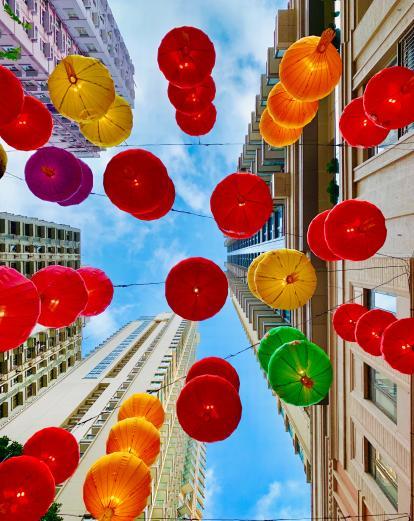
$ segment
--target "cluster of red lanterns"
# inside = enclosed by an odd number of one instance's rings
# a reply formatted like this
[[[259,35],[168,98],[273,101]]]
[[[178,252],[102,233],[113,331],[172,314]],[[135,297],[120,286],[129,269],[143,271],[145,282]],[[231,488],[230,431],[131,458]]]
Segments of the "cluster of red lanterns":
[[[240,382],[237,372],[226,360],[216,357],[209,357],[196,362],[190,369],[187,375],[185,384],[177,400],[176,409],[179,422],[184,431],[193,438],[201,442],[215,442],[223,440],[229,437],[237,427],[241,419],[242,407],[239,395]]]
[[[214,126],[216,119],[216,109],[213,102],[216,92],[215,84],[211,75],[215,62],[215,51],[213,43],[203,31],[194,27],[183,26],[172,30],[165,35],[158,49],[158,64],[161,71],[169,82],[168,91],[169,100],[176,110],[176,122],[182,131],[192,136],[199,136],[209,133]]]
[[[402,66],[394,66],[382,70],[370,79],[362,96],[351,101],[345,108],[340,118],[339,127],[343,137],[348,144],[354,147],[367,148],[377,146],[385,140],[390,130],[402,128],[411,124],[414,120],[414,71]]]

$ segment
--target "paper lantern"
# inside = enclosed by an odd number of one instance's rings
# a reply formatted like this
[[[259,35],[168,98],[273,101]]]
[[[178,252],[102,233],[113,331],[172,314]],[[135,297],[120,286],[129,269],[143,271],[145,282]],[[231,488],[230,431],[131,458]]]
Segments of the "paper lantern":
[[[261,341],[257,351],[257,355],[261,366],[267,374],[270,359],[274,352],[284,344],[296,340],[306,340],[306,336],[299,330],[293,327],[287,326],[278,326],[268,331],[264,336]]]
[[[414,318],[403,318],[392,323],[384,330],[381,341],[381,351],[384,358],[391,367],[404,374],[414,374]]]
[[[93,174],[91,168],[84,162],[78,159],[81,169],[82,176],[81,180],[81,184],[78,190],[67,200],[58,202],[59,205],[64,206],[70,206],[79,204],[88,198],[93,188]]]
[[[152,423],[157,429],[161,428],[164,422],[165,416],[163,407],[160,401],[156,396],[146,393],[135,393],[122,403],[118,413],[118,422],[127,418],[141,417]]]
[[[131,107],[127,101],[117,94],[114,101],[106,113],[101,118],[80,123],[80,131],[90,142],[100,147],[113,147],[118,145],[125,141],[131,134],[133,123],[133,116]]]
[[[249,266],[247,274],[247,281],[249,289],[253,295],[257,298],[261,300],[261,298],[256,289],[255,277],[255,273],[258,265],[264,257],[268,252],[263,252],[253,260]]]
[[[95,316],[101,314],[110,304],[112,300],[114,292],[114,288],[112,283],[105,273],[105,272],[97,268],[89,267],[80,267],[77,271],[85,284],[88,296],[87,304],[81,313],[81,316]]]
[[[53,121],[52,116],[48,109],[41,101],[31,96],[25,96],[22,109],[15,119],[0,127],[0,136],[7,144],[18,150],[25,151],[35,150],[45,145],[49,140],[51,136],[53,128]]]
[[[93,464],[86,476],[83,487],[83,497],[86,508],[94,518],[102,521],[111,520],[115,521],[128,520],[132,521],[142,513],[146,506],[148,497],[151,493],[151,475],[149,469],[142,460],[130,453],[116,452],[102,457]]]
[[[182,428],[192,438],[201,442],[214,442],[223,440],[229,437],[237,427],[241,419],[242,407],[239,395],[234,386],[222,377],[213,375],[202,375],[194,378],[184,386],[177,400],[176,407],[177,417]]]
[[[355,303],[346,303],[337,307],[332,318],[332,324],[337,334],[344,340],[352,342],[356,342],[355,333],[356,325],[358,321],[368,310],[365,306]]]
[[[174,184],[170,177],[168,177],[167,182],[167,188],[162,198],[159,202],[159,205],[155,209],[150,211],[151,212],[136,214],[131,214],[138,219],[148,221],[159,219],[167,214],[172,208],[175,201],[176,192]]]
[[[23,454],[27,456],[31,456],[40,460],[47,465],[53,477],[56,484],[61,484],[73,475],[78,466],[80,457],[79,446],[75,437],[69,432],[64,429],[55,427],[49,427],[40,430],[27,440],[23,448]]]
[[[262,300],[271,307],[280,309],[289,310],[296,309],[304,305],[313,296],[317,283],[316,273],[311,263],[306,255],[296,250],[288,249],[281,249],[272,251],[261,260],[256,269],[255,274],[256,289]]]
[[[131,417],[133,418],[127,418],[117,423],[112,427],[107,440],[106,449],[107,454],[117,452],[128,452],[140,458],[147,466],[151,466],[156,460],[160,451],[160,434],[158,429],[150,422],[143,418]]]
[[[238,239],[251,237],[255,233],[260,230],[270,217],[273,210],[273,201],[268,186],[259,176],[248,173],[235,173],[228,176],[218,183],[211,196],[210,202],[210,206],[213,216],[221,230],[229,237]]]
[[[100,118],[107,113],[115,98],[115,89],[113,80],[107,67],[98,59],[79,55],[69,55],[61,60],[49,77],[48,81],[49,93],[51,100],[58,112],[68,118],[78,122],[88,121]]]
[[[39,521],[43,515],[45,515],[53,501],[55,493],[55,485],[54,480],[47,466],[41,460],[28,456],[18,456],[3,461],[0,465],[0,521]]]
[[[208,76],[203,82],[193,87],[184,89],[176,86],[170,83],[168,87],[168,96],[171,103],[177,111],[188,114],[200,113],[210,105],[214,99],[216,93],[216,89],[214,81],[212,77]]]
[[[8,160],[7,155],[2,145],[0,143],[0,180],[4,175],[6,171],[7,167]]]
[[[298,100],[289,94],[281,82],[278,82],[271,90],[268,96],[267,103],[267,109],[274,122],[283,127],[295,129],[302,128],[313,120],[318,110],[318,101],[307,102]]]
[[[363,100],[362,96],[353,100],[346,106],[341,115],[339,122],[339,129],[344,139],[350,146],[364,148],[375,147],[384,141],[388,135],[389,131],[371,121],[364,111]]]
[[[222,377],[234,386],[237,391],[239,391],[240,383],[239,377],[237,372],[232,365],[222,358],[212,356],[204,358],[194,363],[191,367],[187,374],[186,384],[194,378],[203,375],[208,374]]]
[[[215,52],[214,45],[205,33],[198,28],[185,26],[183,27],[175,28],[166,34],[161,43],[158,49],[158,64],[161,71],[169,82],[179,87],[184,88],[192,87],[204,81],[211,73],[215,63]]]
[[[329,249],[340,258],[355,261],[365,260],[373,256],[383,245],[387,236],[387,231],[385,223],[385,219],[380,209],[370,202],[354,199],[350,199],[337,204],[330,212],[326,218],[324,227],[325,231],[325,238]]]
[[[15,348],[27,340],[36,324],[40,313],[40,299],[38,293],[34,284],[15,269],[2,266],[0,266],[0,353]]]
[[[25,177],[27,185],[33,194],[40,199],[52,202],[58,202],[67,200],[75,194],[80,188],[82,181],[82,169],[78,160],[73,154],[63,149],[55,147],[44,147],[33,154],[26,163],[25,170]]]
[[[272,388],[284,402],[298,406],[309,406],[317,403],[325,398],[332,383],[333,373],[331,362],[325,352],[318,346],[306,340],[296,340],[285,344],[275,351],[269,362],[268,371],[268,378]]]
[[[296,142],[299,138],[302,132],[302,128],[286,128],[279,125],[272,119],[267,108],[262,113],[259,125],[259,131],[264,141],[269,145],[276,148],[288,146]]]
[[[386,68],[374,75],[369,81],[366,86],[363,97],[363,103],[365,112],[372,122],[387,129],[397,129],[410,125],[414,120],[414,71],[406,67],[397,66]]]
[[[279,66],[279,72],[280,80],[286,89],[295,99],[309,102],[319,100],[331,93],[340,79],[342,71],[342,62],[339,53],[331,43],[335,35],[335,31],[327,28],[320,37],[314,36],[308,36],[300,39],[291,45],[284,54]]]
[[[17,117],[22,110],[24,97],[23,89],[20,81],[9,69],[3,66],[0,66],[0,98],[8,101],[2,103],[0,107],[0,127],[9,123]]]
[[[167,301],[172,310],[180,316],[188,320],[197,321],[204,320],[213,316],[220,311],[226,302],[228,291],[228,284],[227,279],[223,271],[213,261],[199,257],[192,257],[184,260],[175,265],[170,271],[167,277],[165,285],[165,293]]]
[[[193,136],[200,136],[209,133],[213,128],[216,121],[217,112],[215,106],[211,102],[203,111],[195,113],[187,114],[176,110],[176,121],[181,130],[187,134]]]
[[[118,153],[109,161],[104,174],[104,188],[107,195],[113,204],[122,210],[133,214],[148,213],[156,209],[168,190],[168,173],[162,161],[151,153],[141,149],[133,149]]]
[[[327,261],[336,261],[341,259],[331,251],[328,246],[325,237],[325,222],[330,210],[327,210],[315,216],[309,225],[307,233],[307,240],[309,247],[314,254],[321,259]]]
[[[363,350],[374,356],[381,356],[381,337],[386,327],[397,320],[394,314],[381,309],[373,309],[368,311],[360,317],[356,325],[355,332],[356,341]]]
[[[71,268],[57,265],[52,265],[44,268],[39,271],[32,276],[32,281],[36,287],[41,301],[41,312],[38,321],[41,325],[51,328],[59,328],[68,326],[74,322],[83,311],[88,302],[88,293],[86,289],[84,281],[77,271]]]

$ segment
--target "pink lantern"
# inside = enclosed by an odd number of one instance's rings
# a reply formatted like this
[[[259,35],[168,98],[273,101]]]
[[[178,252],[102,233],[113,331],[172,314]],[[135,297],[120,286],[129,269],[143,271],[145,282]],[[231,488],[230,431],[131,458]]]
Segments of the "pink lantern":
[[[68,206],[75,205],[79,204],[88,198],[93,188],[93,174],[91,168],[84,162],[79,159],[78,160],[81,167],[82,175],[82,179],[80,187],[74,195],[68,199],[57,203],[62,206]]]

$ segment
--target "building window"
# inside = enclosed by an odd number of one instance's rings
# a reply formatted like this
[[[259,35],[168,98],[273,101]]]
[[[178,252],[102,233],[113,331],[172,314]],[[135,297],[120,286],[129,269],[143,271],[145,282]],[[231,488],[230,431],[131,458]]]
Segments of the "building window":
[[[406,67],[412,70],[414,69],[414,27],[412,27],[410,31],[401,39],[399,43],[398,54],[398,64]],[[404,135],[414,128],[414,123],[411,123],[409,126],[398,130],[400,135],[400,136]]]
[[[396,314],[397,310],[397,297],[394,295],[373,290],[365,290],[365,305],[370,309],[382,309],[390,312]]]
[[[369,366],[367,366],[368,372],[368,398],[387,416],[395,423],[397,423],[397,385],[376,370]]]
[[[398,492],[397,475],[394,469],[387,463],[376,449],[367,441],[368,459],[368,471],[372,476],[378,485],[395,508],[397,509],[398,501]]]
[[[83,27],[77,27],[76,29],[80,37],[88,37],[89,35],[87,30]]]

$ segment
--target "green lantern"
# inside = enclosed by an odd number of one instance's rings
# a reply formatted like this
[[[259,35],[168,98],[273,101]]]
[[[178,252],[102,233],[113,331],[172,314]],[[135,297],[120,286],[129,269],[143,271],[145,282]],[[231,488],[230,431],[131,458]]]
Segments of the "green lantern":
[[[332,382],[333,374],[331,362],[326,353],[318,346],[306,340],[296,340],[285,344],[272,355],[268,368],[268,379],[273,389],[284,402],[298,406],[307,406],[315,404],[324,399],[328,392]]]
[[[268,331],[261,341],[257,352],[260,364],[267,374],[268,369],[268,365],[271,357],[276,350],[284,344],[296,340],[306,340],[305,335],[297,329],[289,326],[279,326]]]

